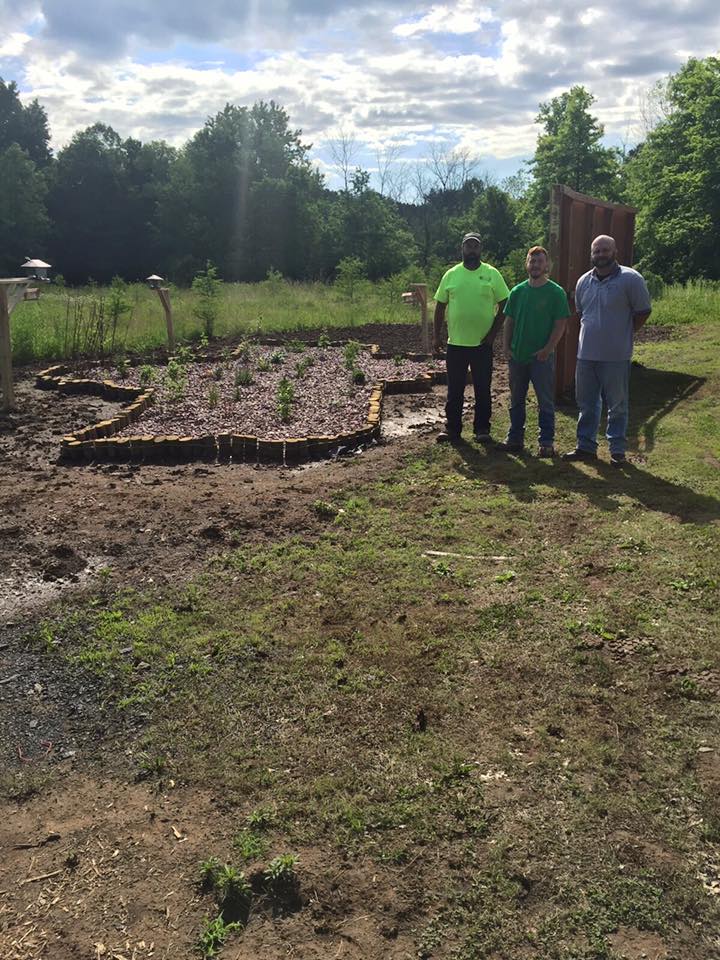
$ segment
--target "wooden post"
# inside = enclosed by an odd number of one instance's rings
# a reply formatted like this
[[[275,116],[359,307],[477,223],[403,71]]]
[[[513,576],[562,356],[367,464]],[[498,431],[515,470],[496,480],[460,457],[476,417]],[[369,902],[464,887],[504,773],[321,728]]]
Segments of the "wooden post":
[[[12,351],[10,331],[10,315],[15,305],[26,296],[26,288],[31,278],[22,278],[0,279],[0,385],[2,389],[2,402],[0,406],[0,412],[9,412],[16,409],[12,369]]]
[[[168,344],[169,354],[174,354],[176,346],[171,304],[169,295],[170,293],[169,288],[164,288],[159,287],[155,288],[164,310],[167,330]]]
[[[414,294],[416,302],[420,307],[421,313],[422,335],[424,353],[430,354],[432,350],[432,336],[429,322],[427,284],[410,284],[411,289]]]

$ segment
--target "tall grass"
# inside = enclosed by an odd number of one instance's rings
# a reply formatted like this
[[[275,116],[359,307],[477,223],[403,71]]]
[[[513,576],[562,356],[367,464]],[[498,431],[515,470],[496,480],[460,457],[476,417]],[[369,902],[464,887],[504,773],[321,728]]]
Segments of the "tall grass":
[[[144,352],[167,345],[164,315],[157,295],[142,284],[131,284],[127,289],[130,311],[115,319],[109,307],[109,288],[90,287],[71,290],[43,287],[40,301],[22,303],[14,309],[11,320],[14,362],[18,364],[85,356],[101,356],[120,351]],[[407,287],[408,277],[394,277],[376,284],[362,281],[351,300],[336,287],[320,283],[291,283],[275,277],[256,284],[223,284],[215,330],[218,338],[322,328],[359,326],[368,323],[419,322],[419,310],[402,305],[400,295]],[[720,316],[720,282],[692,281],[662,288],[662,294],[654,299],[651,325],[674,325],[715,322]],[[202,322],[194,313],[199,296],[190,289],[172,289],[171,296],[177,342],[197,342],[202,336]]]
[[[654,325],[664,325],[703,324],[717,321],[720,317],[720,282],[714,281],[694,280],[686,283],[663,286],[660,296],[653,299],[653,311],[648,322]]]
[[[114,329],[108,321],[108,288],[95,287],[74,289],[43,288],[40,301],[19,304],[11,316],[14,363],[26,363],[84,355],[100,356],[119,351],[142,352],[167,345],[164,313],[157,295],[142,284],[132,284],[126,290],[131,309],[119,319]],[[215,330],[216,337],[228,337],[309,329],[354,326],[371,323],[419,322],[419,311],[402,304],[400,295],[407,287],[407,278],[396,277],[377,283],[362,282],[351,300],[335,287],[320,283],[292,283],[276,278],[254,284],[223,284]],[[194,315],[199,295],[190,289],[172,289],[171,298],[177,342],[199,341],[203,333],[202,322]]]

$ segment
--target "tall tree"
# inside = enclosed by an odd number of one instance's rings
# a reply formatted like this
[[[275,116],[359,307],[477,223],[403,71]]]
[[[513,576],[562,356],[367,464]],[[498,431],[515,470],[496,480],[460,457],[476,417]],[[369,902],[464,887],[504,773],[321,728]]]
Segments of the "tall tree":
[[[46,166],[51,158],[49,143],[50,137],[47,116],[43,108],[35,98],[27,107],[20,101],[18,88],[14,81],[7,83],[0,77],[0,152],[6,150],[11,144],[16,143],[24,150],[32,161],[39,166]]]
[[[541,103],[536,121],[545,131],[539,135],[534,157],[530,162],[532,181],[528,194],[528,199],[533,212],[547,228],[550,191],[553,184],[562,183],[578,191],[605,200],[621,200],[620,154],[616,149],[602,146],[604,127],[589,111],[596,99],[582,86],[575,86],[546,103]]]
[[[684,281],[692,277],[720,278],[720,263],[717,256],[717,226],[720,221],[720,58],[710,57],[704,59],[691,59],[669,80],[663,118],[657,122],[645,141],[628,162],[629,193],[639,208],[637,227],[637,245],[643,267],[661,274],[668,281]]]
[[[45,202],[46,188],[45,179],[23,149],[15,142],[0,154],[0,182],[3,186],[3,199],[0,205],[0,276],[18,276],[20,266],[27,257],[36,257],[44,253],[48,224]]]

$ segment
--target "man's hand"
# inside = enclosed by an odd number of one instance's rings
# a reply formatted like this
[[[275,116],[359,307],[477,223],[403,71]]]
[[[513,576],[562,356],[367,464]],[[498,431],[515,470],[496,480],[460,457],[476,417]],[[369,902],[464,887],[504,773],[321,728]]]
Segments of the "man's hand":
[[[552,351],[546,346],[540,350],[535,353],[536,359],[541,362],[545,362],[549,357]]]
[[[436,355],[441,353],[441,340],[437,337],[433,337],[432,346],[432,352]]]

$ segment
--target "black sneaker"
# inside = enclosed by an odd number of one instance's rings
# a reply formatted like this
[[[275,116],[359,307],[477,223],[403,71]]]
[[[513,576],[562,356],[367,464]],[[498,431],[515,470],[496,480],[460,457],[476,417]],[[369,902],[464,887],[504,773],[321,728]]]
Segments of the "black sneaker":
[[[489,431],[481,431],[474,434],[474,438],[475,442],[482,444],[488,444],[492,443],[492,437]]]
[[[577,448],[569,452],[562,454],[561,459],[564,461],[572,462],[579,461],[592,461],[597,460],[597,453]]]
[[[625,453],[611,453],[610,462],[612,466],[617,467],[621,467],[627,465],[627,459]]]
[[[462,441],[461,435],[448,432],[449,431],[443,431],[437,435],[436,440],[437,444],[442,444],[447,443],[454,446],[460,445]]]
[[[520,453],[524,452],[524,445],[521,443],[517,443],[506,441],[496,443],[494,449],[504,452],[513,453]]]

